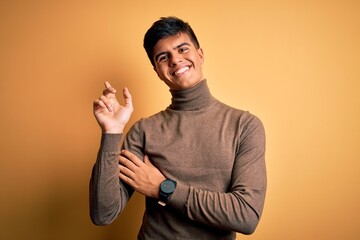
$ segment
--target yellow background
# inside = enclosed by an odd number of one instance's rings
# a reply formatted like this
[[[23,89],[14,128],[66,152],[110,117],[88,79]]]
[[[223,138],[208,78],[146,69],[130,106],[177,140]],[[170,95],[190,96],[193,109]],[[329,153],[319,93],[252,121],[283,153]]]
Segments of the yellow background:
[[[268,191],[263,216],[256,232],[250,236],[238,235],[238,239],[277,239],[292,240],[315,239],[360,239],[360,96],[360,1],[341,0],[321,1],[317,0],[279,1],[254,0],[212,1],[208,0],[158,1],[135,0],[129,1],[82,1],[78,0],[58,1],[19,1],[1,0],[0,5],[0,100],[1,106],[0,137],[0,239],[134,239],[139,227],[144,206],[142,195],[136,195],[120,218],[110,226],[98,227],[91,224],[88,211],[88,183],[100,140],[100,131],[92,114],[92,101],[101,94],[104,80],[109,80],[118,90],[127,85],[133,94],[135,110],[130,123],[159,111],[169,105],[170,95],[166,86],[156,77],[142,47],[143,35],[152,22],[163,16],[175,15],[189,22],[197,34],[205,53],[204,72],[214,96],[232,106],[250,111],[261,118],[266,128],[267,144]]]

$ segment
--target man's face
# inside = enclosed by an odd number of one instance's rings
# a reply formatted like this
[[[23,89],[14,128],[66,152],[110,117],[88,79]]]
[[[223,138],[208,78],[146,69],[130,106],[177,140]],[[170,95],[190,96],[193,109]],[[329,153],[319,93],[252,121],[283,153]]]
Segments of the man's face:
[[[188,34],[182,33],[176,35],[160,39],[154,47],[154,69],[157,73],[160,79],[164,81],[168,85],[171,90],[181,90],[190,88],[194,86],[202,80],[203,80],[202,67],[204,59],[202,48],[196,49]]]

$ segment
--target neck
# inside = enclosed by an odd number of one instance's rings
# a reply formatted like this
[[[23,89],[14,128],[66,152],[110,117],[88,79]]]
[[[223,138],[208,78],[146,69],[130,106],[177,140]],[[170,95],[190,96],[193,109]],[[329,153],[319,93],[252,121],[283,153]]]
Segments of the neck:
[[[170,90],[172,97],[172,102],[170,106],[169,105],[169,109],[176,110],[182,110],[186,111],[197,110],[206,106],[213,100],[213,98],[209,90],[206,80],[202,80],[196,85],[188,89],[184,90]]]

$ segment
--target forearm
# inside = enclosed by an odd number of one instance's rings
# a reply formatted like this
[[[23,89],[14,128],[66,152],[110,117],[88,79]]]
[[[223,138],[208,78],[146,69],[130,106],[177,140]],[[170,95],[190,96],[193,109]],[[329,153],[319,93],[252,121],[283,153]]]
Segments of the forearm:
[[[178,183],[177,188],[169,202],[170,205],[180,210],[190,219],[218,228],[229,230],[246,234],[251,234],[255,229],[259,221],[265,196],[266,187],[264,185],[263,189],[246,189],[224,193],[189,187],[182,183]]]
[[[127,189],[119,180],[118,160],[118,156],[120,152],[120,148],[121,134],[102,134],[101,143],[97,158],[93,168],[90,184],[90,215],[94,224],[99,225],[103,225],[110,224],[124,208],[132,193],[131,190]]]

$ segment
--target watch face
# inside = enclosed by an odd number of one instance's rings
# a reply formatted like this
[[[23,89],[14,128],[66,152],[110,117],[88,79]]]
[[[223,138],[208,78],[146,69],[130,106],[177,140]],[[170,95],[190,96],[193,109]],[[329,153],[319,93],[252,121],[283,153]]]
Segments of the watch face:
[[[161,185],[161,191],[163,191],[165,193],[172,193],[175,189],[176,186],[174,182],[170,180],[166,180],[162,182]]]

